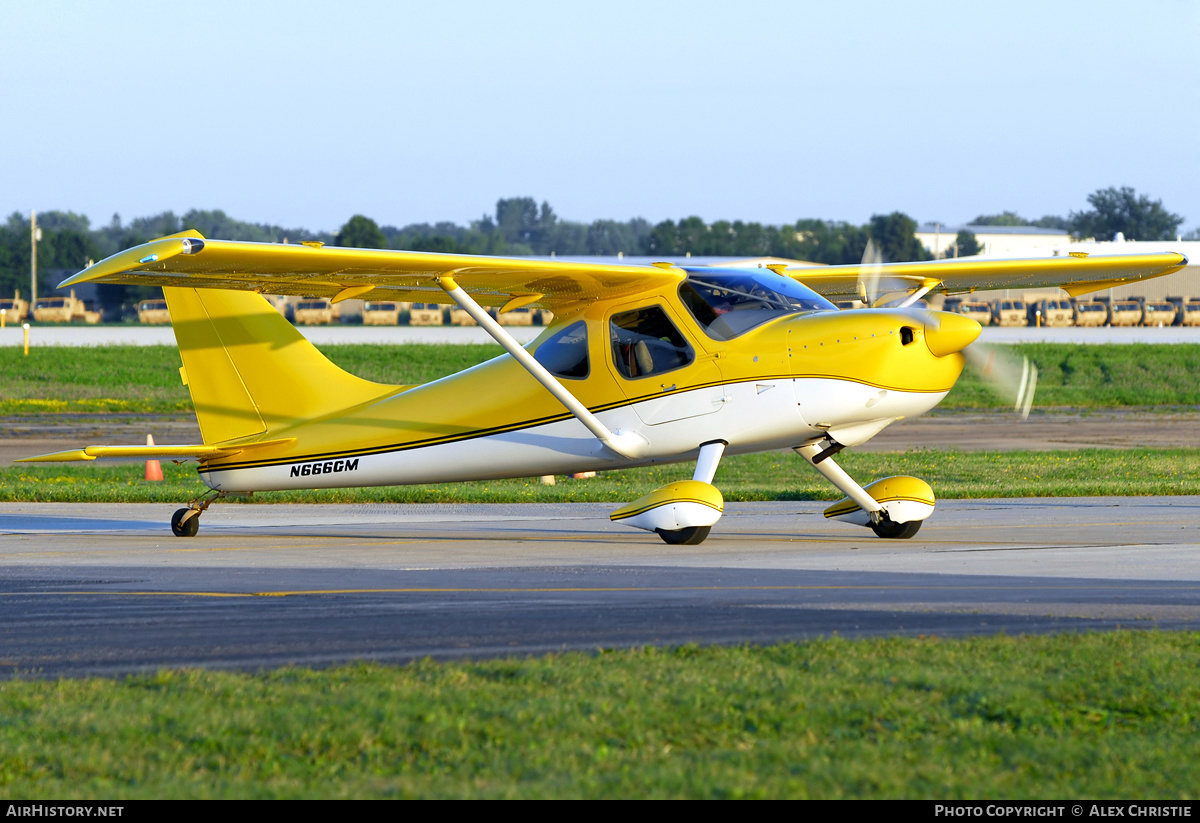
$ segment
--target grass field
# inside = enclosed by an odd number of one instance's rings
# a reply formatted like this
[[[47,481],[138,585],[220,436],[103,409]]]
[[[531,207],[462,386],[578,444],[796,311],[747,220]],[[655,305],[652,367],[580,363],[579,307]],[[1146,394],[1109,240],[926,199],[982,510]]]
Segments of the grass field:
[[[52,412],[128,412],[166,414],[191,410],[190,398],[179,377],[180,358],[175,347],[38,348],[25,357],[17,347],[0,347],[0,417]],[[1102,345],[1024,344],[1011,347],[1028,356],[1039,367],[1040,378],[1035,408],[1091,409],[1129,406],[1179,408],[1200,406],[1200,347],[1164,344]],[[496,345],[409,345],[336,345],[321,348],[336,364],[366,379],[391,384],[416,384],[447,375],[502,353]],[[938,409],[999,409],[1005,407],[969,369]]]
[[[463,663],[421,663],[400,667],[360,665],[321,671],[285,669],[267,673],[169,672],[120,680],[10,681],[0,685],[0,792],[10,799],[445,797],[449,798],[705,798],[1174,799],[1195,797],[1200,776],[1200,637],[1193,633],[1122,632],[1015,638],[829,640],[769,647],[648,649]]]
[[[838,462],[862,483],[897,474],[912,474],[929,482],[939,498],[1096,496],[1105,495],[1165,495],[1200,494],[1200,451],[1193,449],[1093,450],[1052,452],[982,452],[914,451],[899,453],[842,453]],[[374,488],[254,493],[253,498],[232,498],[257,502],[299,503],[606,502],[629,502],[667,483],[692,477],[691,464],[674,465],[602,472],[597,478],[584,480],[559,479],[555,486],[543,486],[537,478]],[[146,482],[142,464],[47,464],[0,467],[0,501],[49,502],[184,502],[207,491],[191,465],[163,464],[164,482]],[[715,481],[728,501],[779,500],[835,500],[843,496],[794,454],[783,452],[729,457],[722,461]]]
[[[32,349],[27,357],[16,347],[0,347],[0,416],[57,413],[121,412],[167,414],[192,411],[191,399],[178,374],[181,362],[178,350],[172,346],[102,346],[98,347]],[[502,353],[496,345],[416,345],[408,346],[341,345],[325,347],[325,353],[344,368],[367,379],[390,384],[423,383],[466,368]]]

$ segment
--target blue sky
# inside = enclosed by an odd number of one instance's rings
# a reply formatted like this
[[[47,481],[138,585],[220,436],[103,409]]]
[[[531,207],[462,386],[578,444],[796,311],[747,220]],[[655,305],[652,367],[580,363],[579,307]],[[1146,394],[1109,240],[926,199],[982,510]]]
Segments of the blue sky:
[[[77,2],[0,0],[0,64],[4,104],[0,143],[0,211],[66,209],[88,214],[95,223],[188,208],[221,208],[239,219],[335,231],[352,213],[365,213],[383,224],[472,219],[491,211],[498,197],[530,195],[572,220],[703,217],[782,223],[806,216],[864,222],[871,214],[901,210],[922,221],[964,222],[978,214],[1012,209],[1028,217],[1084,210],[1089,192],[1127,184],[1186,217],[1185,228],[1200,227],[1200,32],[1200,4],[1191,0],[969,3],[775,2],[355,2]]]

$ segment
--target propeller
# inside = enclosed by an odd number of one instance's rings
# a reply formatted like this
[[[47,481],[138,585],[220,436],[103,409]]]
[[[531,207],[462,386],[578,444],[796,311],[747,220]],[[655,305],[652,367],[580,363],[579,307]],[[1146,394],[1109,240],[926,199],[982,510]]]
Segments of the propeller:
[[[1025,356],[1016,354],[1008,347],[976,342],[961,348],[951,339],[947,343],[950,350],[961,350],[970,364],[990,390],[1011,405],[1022,421],[1026,420],[1030,412],[1037,384],[1037,368]],[[884,276],[883,257],[877,245],[869,239],[865,248],[858,276],[857,289],[859,297],[869,309],[873,307],[894,290],[907,291],[913,287],[909,282],[890,283]],[[901,310],[910,315],[936,334],[942,325],[938,312],[906,307]],[[915,294],[920,297],[924,290]]]
[[[987,388],[1011,406],[1023,422],[1028,418],[1035,395],[1038,375],[1037,367],[1025,356],[1017,353],[1009,346],[978,342],[979,325],[959,314],[912,308],[898,310],[924,325],[927,345],[938,356],[960,350],[974,372],[978,374]]]
[[[1035,394],[1038,374],[1036,366],[1025,356],[1016,354],[1010,347],[984,343],[976,343],[963,350],[968,362],[993,392],[1012,405],[1015,412],[1024,420],[1028,418]]]
[[[872,240],[868,239],[858,272],[857,283],[857,295],[867,308],[875,308],[885,306],[895,306],[906,307],[924,295],[929,289],[920,290],[920,282],[911,277],[901,277],[887,274],[884,260],[879,246]]]
[[[868,239],[859,271],[857,287],[859,297],[869,309],[874,307],[879,297],[880,283],[883,271],[883,262],[881,252],[871,239]]]

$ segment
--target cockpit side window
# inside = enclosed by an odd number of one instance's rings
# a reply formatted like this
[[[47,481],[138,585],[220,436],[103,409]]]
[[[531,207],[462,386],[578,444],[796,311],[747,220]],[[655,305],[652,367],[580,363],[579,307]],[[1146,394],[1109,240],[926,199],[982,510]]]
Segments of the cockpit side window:
[[[773,272],[714,272],[690,270],[688,278],[681,284],[679,292],[681,300],[707,334],[717,340],[727,341],[769,321],[785,315],[816,311],[835,311],[837,307],[798,282]]]
[[[613,315],[610,322],[610,329],[614,362],[619,372],[626,378],[635,379],[675,370],[691,363],[695,356],[693,349],[659,306],[651,306]]]
[[[552,335],[539,346],[534,353],[534,358],[552,374],[559,377],[578,379],[586,378],[590,370],[588,351],[587,325],[583,320],[572,324]]]

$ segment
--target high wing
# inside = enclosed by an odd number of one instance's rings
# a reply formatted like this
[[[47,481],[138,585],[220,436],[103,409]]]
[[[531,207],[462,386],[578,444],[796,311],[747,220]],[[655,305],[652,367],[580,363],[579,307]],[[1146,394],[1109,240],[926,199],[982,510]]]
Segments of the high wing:
[[[1058,286],[1074,297],[1131,282],[1170,274],[1183,268],[1189,263],[1185,255],[1174,253],[1093,256],[1080,252],[1068,256],[1033,259],[981,259],[969,258],[923,262],[833,266],[788,269],[784,272],[829,299],[860,299],[860,275],[880,277],[880,292],[940,290],[950,294],[985,290]]]
[[[443,303],[451,302],[437,280],[449,275],[481,304],[509,308],[534,304],[559,312],[580,302],[639,293],[681,281],[686,273],[666,263],[643,266],[328,247],[315,243],[297,245],[207,240],[196,231],[187,231],[126,250],[95,264],[61,283],[60,288],[89,282],[228,289],[334,299],[358,298]],[[1073,253],[1068,256],[1033,259],[963,259],[864,266],[856,265],[787,269],[785,273],[832,300],[860,298],[860,274],[878,278],[883,292],[943,291],[949,293],[1012,288],[1060,287],[1073,297],[1134,281],[1171,274],[1187,265],[1187,257],[1176,253],[1101,256]]]
[[[194,230],[166,237],[119,253],[93,265],[61,283],[60,288],[86,283],[121,283],[175,287],[214,288],[339,299],[353,298],[443,303],[452,302],[437,280],[448,275],[481,304],[511,308],[535,305],[559,312],[576,303],[637,293],[682,281],[686,273],[665,263],[657,266],[615,265],[401,251],[325,247],[318,243],[296,245],[208,240]]]

